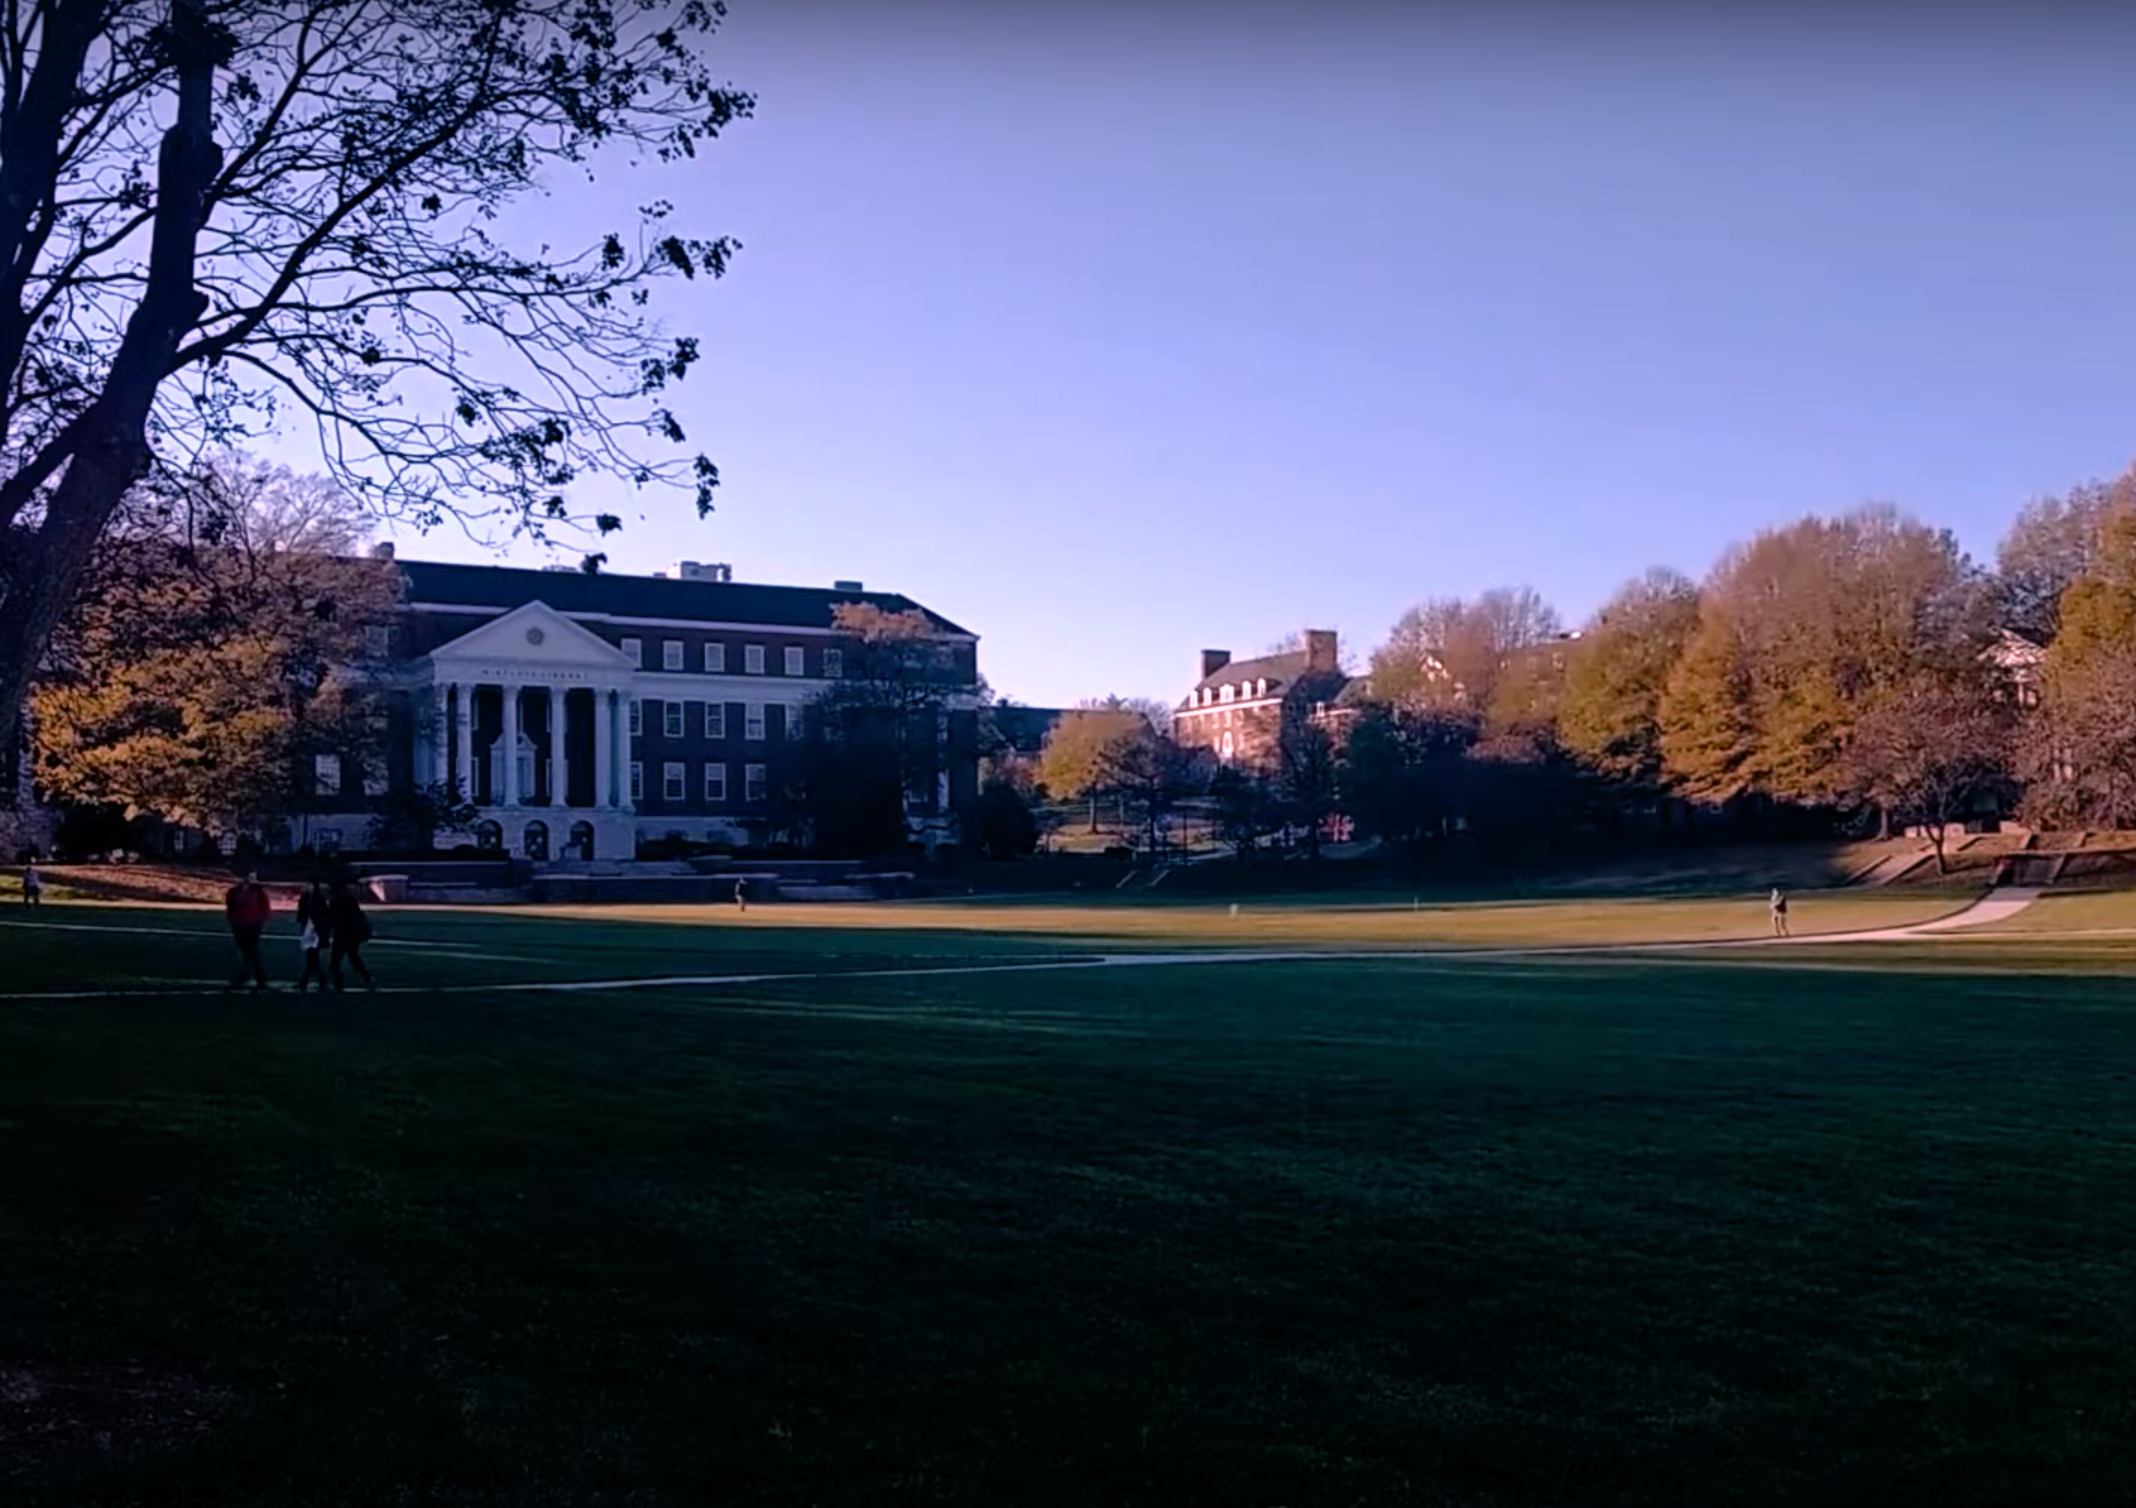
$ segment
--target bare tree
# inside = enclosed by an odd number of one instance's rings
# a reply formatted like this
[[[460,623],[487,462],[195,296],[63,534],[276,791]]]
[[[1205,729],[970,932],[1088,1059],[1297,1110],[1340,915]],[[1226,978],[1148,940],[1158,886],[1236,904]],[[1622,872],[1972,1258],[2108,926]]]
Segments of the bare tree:
[[[1939,874],[1947,872],[1946,831],[1983,794],[1992,792],[2006,779],[2009,747],[2007,718],[1982,685],[1923,674],[1878,698],[1857,720],[1847,762],[1855,797],[1876,807],[1887,828],[1892,820],[1926,826],[1934,847]]]
[[[685,439],[663,396],[700,359],[697,340],[661,331],[647,299],[658,278],[721,274],[734,244],[679,233],[664,201],[574,250],[505,245],[499,212],[543,188],[554,172],[635,158],[682,159],[752,106],[749,96],[715,84],[700,49],[724,12],[721,0],[306,0],[273,6],[218,0],[0,0],[0,727],[12,727],[43,647],[120,501],[158,462],[182,471],[203,446],[235,442],[286,415],[316,423],[329,470],[379,517],[432,525],[453,514],[495,514],[513,531],[617,527],[612,514],[585,515],[570,489],[589,474],[690,486],[706,512],[718,474],[706,457],[662,458]]]

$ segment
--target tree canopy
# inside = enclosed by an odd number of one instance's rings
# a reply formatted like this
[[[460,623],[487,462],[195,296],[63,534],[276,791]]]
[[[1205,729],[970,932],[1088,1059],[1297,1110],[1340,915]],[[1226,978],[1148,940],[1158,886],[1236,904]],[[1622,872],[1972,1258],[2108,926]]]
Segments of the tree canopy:
[[[216,833],[256,829],[287,811],[325,755],[333,780],[376,781],[383,749],[382,707],[366,675],[398,605],[399,577],[374,561],[314,549],[317,541],[360,538],[362,513],[326,483],[234,457],[223,457],[175,497],[142,498],[100,545],[90,565],[90,586],[63,624],[34,700],[32,721],[39,785],[59,800],[112,806]]]
[[[648,193],[634,222],[592,227],[562,246],[558,219],[525,212],[562,177],[686,159],[752,107],[750,96],[716,81],[705,48],[725,9],[719,0],[300,0],[268,7],[229,0],[55,0],[0,4],[0,727],[11,727],[41,655],[124,498],[154,468],[182,474],[204,446],[238,442],[286,419],[315,426],[329,473],[374,516],[431,525],[454,513],[494,516],[508,531],[611,530],[619,520],[576,500],[578,484],[602,474],[633,486],[679,484],[709,511],[717,468],[688,449],[668,393],[703,357],[698,338],[663,329],[649,295],[663,279],[720,276],[736,245],[685,226],[670,202]]]

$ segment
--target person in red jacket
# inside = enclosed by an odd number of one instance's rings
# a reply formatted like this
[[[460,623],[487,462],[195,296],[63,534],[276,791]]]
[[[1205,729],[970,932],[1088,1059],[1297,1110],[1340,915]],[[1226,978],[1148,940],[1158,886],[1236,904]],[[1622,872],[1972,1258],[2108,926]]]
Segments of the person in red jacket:
[[[238,968],[229,988],[234,989],[252,976],[254,993],[267,989],[266,973],[260,950],[261,938],[272,913],[271,898],[259,882],[256,872],[249,872],[226,893],[226,914],[238,955]]]

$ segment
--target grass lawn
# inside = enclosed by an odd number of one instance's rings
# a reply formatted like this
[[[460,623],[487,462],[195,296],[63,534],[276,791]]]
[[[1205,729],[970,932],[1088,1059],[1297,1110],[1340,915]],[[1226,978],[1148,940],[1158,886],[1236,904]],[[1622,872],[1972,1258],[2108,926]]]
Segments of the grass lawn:
[[[0,992],[164,984],[175,993],[0,1000],[0,1500],[28,1504],[1451,1504],[2110,1503],[2136,1494],[2136,986],[2127,945],[2018,938],[1700,954],[1348,960],[926,975],[869,972],[1226,943],[1371,949],[1755,934],[1757,901],[1398,908],[985,905],[612,915],[404,912],[380,916],[380,995],[231,997],[183,985],[225,970],[212,914],[173,908],[49,907],[35,929],[0,920]],[[1953,898],[1802,899],[1797,930],[1920,921]],[[730,973],[808,974],[736,985],[536,992],[524,984]]]

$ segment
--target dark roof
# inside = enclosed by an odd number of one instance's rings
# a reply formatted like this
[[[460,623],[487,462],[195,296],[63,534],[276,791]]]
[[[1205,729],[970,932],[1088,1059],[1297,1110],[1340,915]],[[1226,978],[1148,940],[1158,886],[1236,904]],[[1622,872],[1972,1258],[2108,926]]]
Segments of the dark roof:
[[[1068,709],[1030,707],[1016,704],[997,704],[990,711],[995,730],[1018,752],[1035,753],[1041,749],[1046,738],[1063,717],[1068,716]]]
[[[897,593],[666,578],[417,561],[398,561],[407,582],[409,602],[511,610],[537,599],[565,615],[602,614],[618,619],[665,619],[822,629],[833,627],[833,608],[840,603],[864,602],[895,613],[921,606]],[[972,636],[964,628],[923,607],[940,632]]]
[[[1266,677],[1274,687],[1286,687],[1306,671],[1309,663],[1306,651],[1299,650],[1248,660],[1232,661],[1196,683],[1195,690]]]

